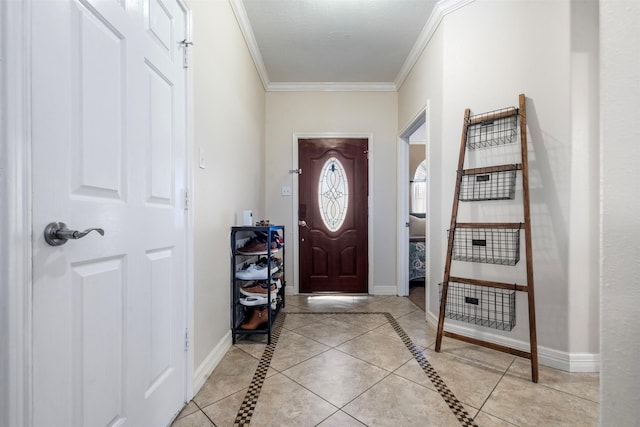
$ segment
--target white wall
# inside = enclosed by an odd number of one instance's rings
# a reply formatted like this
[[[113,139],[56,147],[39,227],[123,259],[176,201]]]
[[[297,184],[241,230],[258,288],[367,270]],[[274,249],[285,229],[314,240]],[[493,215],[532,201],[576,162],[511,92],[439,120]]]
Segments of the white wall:
[[[593,37],[581,46],[572,35],[581,32],[591,36],[596,29],[584,28],[577,12],[572,15],[570,2],[506,1],[478,0],[444,17],[436,34],[422,56],[442,51],[441,91],[437,91],[438,73],[416,65],[400,93],[401,123],[417,113],[418,100],[405,101],[407,83],[413,88],[411,98],[431,99],[431,142],[429,149],[430,182],[439,182],[439,189],[431,185],[430,236],[430,315],[437,318],[438,304],[437,284],[442,278],[446,245],[446,230],[449,226],[464,108],[471,108],[472,114],[518,105],[518,93],[526,93],[527,99],[533,257],[535,278],[538,343],[545,353],[543,362],[567,369],[573,353],[586,353],[594,359],[587,369],[593,370],[598,350],[597,307],[598,269],[593,266],[598,250],[597,233],[598,215],[579,216],[579,208],[594,206],[596,190],[589,166],[593,163],[594,131],[590,126],[587,136],[573,131],[572,120],[597,122],[597,110],[589,107],[575,112],[572,105],[585,98],[572,97],[572,79],[577,73],[572,48],[578,50],[582,47],[586,57],[580,59],[580,73],[597,72],[597,65],[593,60]],[[517,221],[522,218],[522,200],[521,183],[518,179],[516,200],[478,205],[461,204],[458,221]],[[515,267],[481,266],[469,263],[454,263],[451,274],[526,283],[524,248],[521,262]],[[492,332],[517,345],[528,343],[526,294],[518,293],[517,327],[510,333]],[[505,149],[492,159],[487,152],[476,155],[477,161],[509,163],[516,153]],[[583,96],[590,100],[597,87],[592,74],[583,85],[589,92]]]
[[[598,3],[594,1],[582,1],[571,1],[571,132],[572,136],[571,151],[571,170],[569,256],[569,348],[571,353],[599,353],[599,325],[600,321],[599,302],[600,271],[599,254],[599,224],[600,220],[599,207],[600,199],[599,195],[600,167],[599,145],[600,125],[598,118],[600,105],[599,96]]]
[[[0,252],[0,426],[25,425],[30,417],[28,399],[31,388],[30,373],[31,345],[31,229],[31,151],[29,119],[30,107],[28,102],[31,80],[28,72],[28,37],[30,33],[28,9],[23,2],[4,2],[0,3],[0,198],[0,221],[4,224],[0,236],[5,244]]]
[[[194,73],[193,133],[194,149],[193,156],[195,189],[192,208],[195,214],[194,330],[192,334],[195,347],[194,364],[196,374],[211,368],[213,354],[230,330],[229,239],[230,226],[242,224],[242,210],[251,209],[258,218],[264,211],[263,179],[265,98],[263,88],[229,3],[225,0],[193,0],[188,2],[193,12],[193,53],[192,62]],[[204,151],[205,169],[198,168],[200,148]]]
[[[368,236],[373,247],[373,254],[370,254],[372,278],[369,287],[371,293],[395,293],[396,285],[395,247],[396,237],[396,143],[397,121],[397,94],[393,92],[267,92],[266,97],[266,128],[265,179],[266,216],[273,223],[285,225],[286,237],[290,243],[293,236],[293,226],[297,227],[297,219],[293,214],[294,197],[281,197],[281,186],[293,186],[296,176],[288,172],[297,166],[297,158],[293,158],[293,135],[297,133],[306,135],[341,134],[373,135],[369,145],[370,154],[369,169],[370,178],[371,210],[369,220],[373,225],[373,235]],[[294,251],[290,249],[286,252],[286,271],[289,287],[298,281],[293,277]]]
[[[637,189],[640,131],[636,123],[640,109],[640,60],[637,43],[640,38],[640,3],[636,1],[602,0],[600,4],[600,65],[602,202],[601,254],[602,270],[601,305],[601,421],[601,426],[625,426],[638,425],[640,410],[638,399],[640,395],[640,365],[637,358],[640,353],[640,311],[638,307],[640,292],[638,281],[640,274],[640,227],[637,220],[640,209],[640,193]]]

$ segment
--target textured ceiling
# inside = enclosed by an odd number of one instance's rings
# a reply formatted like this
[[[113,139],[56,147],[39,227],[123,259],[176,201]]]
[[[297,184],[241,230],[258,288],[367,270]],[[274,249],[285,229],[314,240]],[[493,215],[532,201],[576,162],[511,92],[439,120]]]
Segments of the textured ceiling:
[[[437,0],[241,0],[270,82],[283,83],[335,82],[342,83],[366,82],[370,83],[394,81],[433,11]]]

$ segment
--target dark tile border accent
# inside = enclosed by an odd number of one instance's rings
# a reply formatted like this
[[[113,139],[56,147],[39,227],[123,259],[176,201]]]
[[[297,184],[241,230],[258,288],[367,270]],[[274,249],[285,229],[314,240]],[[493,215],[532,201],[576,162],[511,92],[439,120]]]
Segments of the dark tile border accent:
[[[273,326],[271,334],[271,343],[266,346],[255,373],[235,419],[234,426],[240,426],[249,425],[261,390],[269,368],[282,328],[286,316],[285,313],[280,313]]]
[[[464,407],[451,390],[447,386],[432,366],[427,360],[424,355],[412,341],[393,316],[388,313],[384,313],[390,324],[398,334],[405,345],[433,384],[436,388],[438,392],[445,401],[461,424],[466,427],[479,427],[469,415]]]
[[[469,415],[463,405],[447,386],[432,366],[391,314],[386,312],[281,312],[277,319],[272,330],[272,337],[271,344],[266,347],[250,385],[235,419],[234,427],[249,425],[274,352],[287,314],[334,315],[350,315],[371,314],[384,315],[401,339],[452,411],[463,427],[479,427]]]

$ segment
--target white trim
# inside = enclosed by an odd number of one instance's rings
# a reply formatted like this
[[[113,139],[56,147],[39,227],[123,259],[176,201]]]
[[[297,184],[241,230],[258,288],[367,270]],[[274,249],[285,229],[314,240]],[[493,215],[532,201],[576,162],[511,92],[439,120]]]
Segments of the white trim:
[[[431,114],[430,99],[427,99],[427,103],[425,109],[425,157],[427,159],[427,190],[426,211],[428,216],[433,212],[432,207],[432,196],[434,183],[432,177],[432,172],[433,168],[428,166],[432,157],[432,140],[431,136],[432,122]],[[435,235],[431,229],[433,224],[429,217],[426,218],[426,243],[427,252],[425,261],[426,265],[425,286],[425,307],[427,312],[430,304],[431,275],[432,269],[430,253],[435,249],[435,240],[431,237]]]
[[[407,140],[407,143],[411,135],[417,131],[422,125],[422,124],[426,123],[426,118],[425,114],[427,110],[427,105],[425,105],[410,119],[407,125],[403,128],[399,134],[399,137]],[[426,137],[426,130],[425,135]]]
[[[4,121],[0,123],[2,140],[7,142],[0,147],[2,162],[0,166],[0,195],[5,202],[0,209],[0,217],[4,226],[2,232],[3,239],[0,278],[0,296],[7,299],[3,305],[7,311],[0,314],[0,318],[6,329],[0,329],[0,360],[6,361],[0,368],[8,370],[0,373],[0,397],[3,406],[0,412],[0,425],[31,426],[32,388],[31,362],[32,358],[32,335],[31,314],[32,310],[31,225],[31,106],[30,102],[31,72],[31,53],[30,32],[31,1],[20,2],[0,2],[2,12],[0,16],[2,68],[2,117]]]
[[[252,58],[255,66],[263,85],[264,89],[267,90],[270,84],[270,80],[256,40],[244,6],[241,0],[228,0],[231,6]]]
[[[293,242],[293,251],[291,255],[292,274],[290,280],[292,279],[293,283],[291,294],[299,294],[299,228],[298,224],[299,190],[299,175],[295,174],[292,174],[292,213],[291,218]],[[305,136],[294,133],[292,136],[292,150],[291,169],[296,170],[299,168],[298,163],[298,139]],[[287,247],[291,247],[291,245],[287,245]]]
[[[441,0],[435,6],[428,20],[402,66],[393,83],[398,91],[406,79],[422,53],[435,33],[438,27],[445,16],[473,2],[475,0]]]
[[[600,372],[600,353],[570,353],[569,356],[570,372]]]
[[[194,230],[195,216],[193,206],[195,206],[194,195],[194,144],[193,137],[194,133],[193,114],[194,109],[193,82],[193,61],[191,66],[186,69],[186,79],[185,86],[186,98],[185,102],[186,110],[186,172],[185,183],[190,205],[186,213],[185,260],[186,281],[185,310],[185,325],[190,335],[191,342],[185,354],[185,366],[186,374],[184,402],[190,401],[195,396],[194,387],[194,365],[195,361],[194,348],[195,313],[194,304]],[[193,26],[192,11],[184,0],[176,0],[178,4],[186,13],[186,23],[185,34],[187,40],[192,40],[193,34]]]
[[[538,345],[539,364],[568,372],[599,372],[600,364],[600,358],[599,354],[589,353],[570,353]],[[509,337],[492,333],[485,328],[482,330],[460,324],[453,321],[448,321],[445,326],[445,330],[497,344],[528,352],[530,347],[528,341],[517,340]],[[427,321],[436,328],[439,319],[432,313],[427,310]]]
[[[465,6],[475,0],[440,0],[436,5],[393,82],[307,82],[303,83],[295,82],[282,82],[274,83],[270,81],[261,53],[243,4],[241,0],[229,0],[231,6],[265,90],[270,91],[394,91],[398,91],[402,85],[445,16]]]
[[[212,350],[205,358],[201,364],[199,365],[194,374],[194,395],[197,394],[213,371],[220,362],[226,353],[232,346],[232,335],[230,329]]]
[[[406,225],[409,220],[409,187],[407,184],[409,161],[409,152],[410,136],[423,125],[428,126],[428,110],[429,100],[426,106],[420,109],[419,113],[414,116],[409,123],[400,133],[398,138],[397,153],[397,249],[397,291],[399,296],[405,296],[409,294],[409,279],[408,275],[409,255],[409,227]],[[427,279],[429,274],[428,261],[429,257],[427,256],[425,261],[427,264],[427,277],[425,277],[425,288],[428,283]],[[429,212],[429,192],[427,192],[427,215]],[[428,149],[428,136],[425,142],[425,156]],[[425,298],[428,298],[428,293],[425,289]],[[425,131],[426,136],[428,133],[428,127]],[[431,182],[428,178],[426,182]],[[429,174],[429,168],[426,173]]]
[[[397,296],[409,296],[409,276],[408,272],[409,260],[409,228],[408,223],[409,219],[409,202],[408,175],[410,156],[409,144],[408,137],[399,136],[397,139],[397,227],[396,261],[397,281]]]
[[[368,205],[369,210],[368,223],[368,292],[375,295],[374,283],[373,260],[373,194],[372,190],[373,186],[373,133],[330,132],[323,133],[319,132],[316,133],[292,133],[292,149],[291,170],[299,169],[298,162],[298,139],[305,138],[366,138],[368,141],[368,183],[369,192]],[[293,294],[299,294],[299,237],[298,218],[299,192],[298,175],[294,174],[292,186],[292,208],[293,252],[291,262],[293,266]]]
[[[347,83],[343,82],[300,82],[296,83],[284,82],[268,83],[266,90],[273,92],[285,92],[289,91],[304,92],[331,92],[335,91],[346,92],[358,91],[365,92],[394,92],[398,90],[394,83],[386,82],[351,82]]]

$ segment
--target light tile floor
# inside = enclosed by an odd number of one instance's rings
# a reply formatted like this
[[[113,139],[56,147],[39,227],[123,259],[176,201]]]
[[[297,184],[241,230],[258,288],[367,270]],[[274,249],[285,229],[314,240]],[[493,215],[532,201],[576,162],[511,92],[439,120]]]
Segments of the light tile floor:
[[[541,366],[539,384],[530,382],[530,365],[528,360],[451,339],[444,338],[441,353],[434,352],[435,330],[425,322],[425,313],[407,298],[388,296],[287,296],[285,313],[311,313],[332,312],[337,314],[287,314],[285,321],[250,424],[257,426],[394,426],[457,426],[461,425],[428,377],[384,316],[380,314],[348,314],[355,312],[388,312],[393,316],[479,426],[597,426],[599,411],[599,378],[597,374],[572,374]],[[254,335],[250,340],[241,340],[229,350],[195,398],[186,406],[172,425],[176,427],[232,426],[266,346],[266,340]]]

